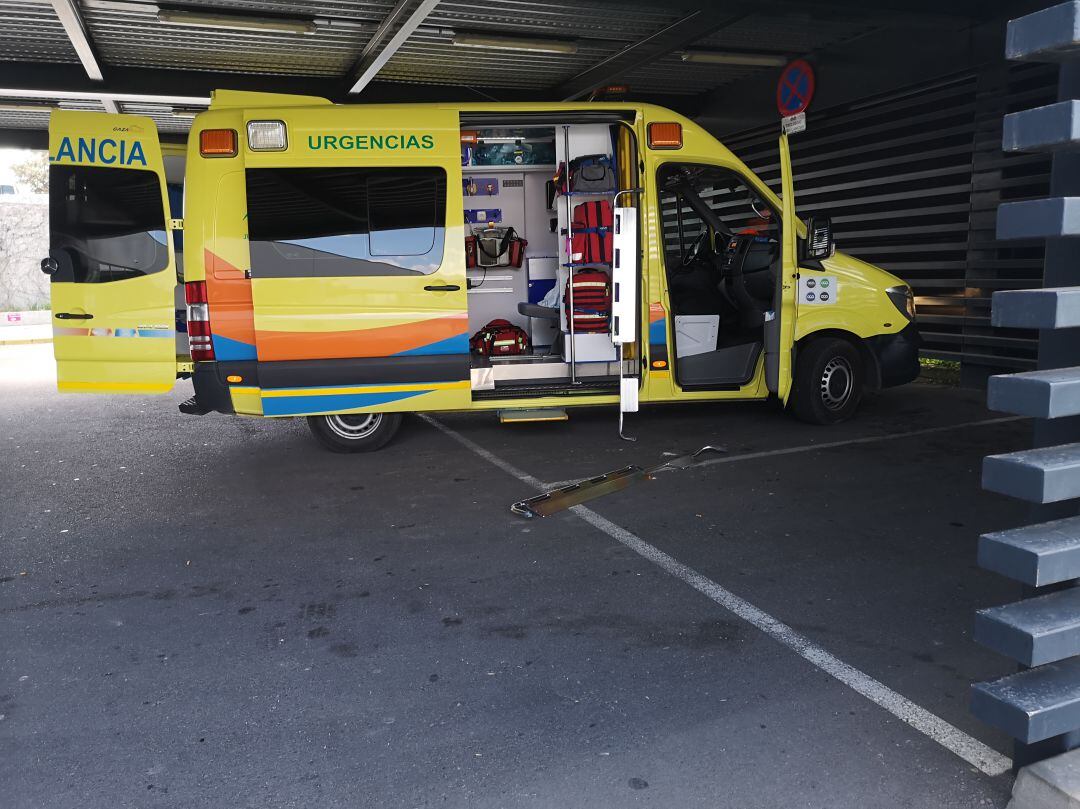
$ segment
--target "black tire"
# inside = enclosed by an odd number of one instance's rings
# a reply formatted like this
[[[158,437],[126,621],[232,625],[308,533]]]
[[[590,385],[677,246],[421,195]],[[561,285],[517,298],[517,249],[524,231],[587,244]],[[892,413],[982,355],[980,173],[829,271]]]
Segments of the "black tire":
[[[819,338],[798,351],[791,397],[791,410],[795,417],[807,423],[829,425],[845,421],[853,416],[862,398],[864,383],[864,369],[862,359],[857,348],[847,341],[839,338]]]
[[[338,453],[370,452],[383,448],[394,436],[402,423],[402,415],[398,413],[363,413],[361,414],[337,414],[307,417],[308,426],[315,437],[325,448]]]

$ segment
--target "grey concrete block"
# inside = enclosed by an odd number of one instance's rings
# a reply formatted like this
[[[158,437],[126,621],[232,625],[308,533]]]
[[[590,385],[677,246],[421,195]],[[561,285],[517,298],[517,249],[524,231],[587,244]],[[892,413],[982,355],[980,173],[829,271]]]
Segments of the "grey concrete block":
[[[1040,666],[1080,654],[1080,588],[1073,588],[1002,606],[979,610],[976,615],[974,637],[976,641],[1027,666]]]
[[[1080,414],[1080,366],[1066,369],[1045,370],[993,376],[988,380],[987,404],[990,409],[1003,412],[1048,419]]]
[[[1004,454],[984,457],[982,484],[984,489],[1035,503],[1059,502],[1080,497],[1080,442],[1060,446],[1025,450]]]
[[[1039,587],[1064,581],[1080,578],[1080,516],[981,535],[978,550],[978,564],[983,568],[1035,587]]]
[[[1006,42],[1006,59],[1021,60],[1057,62],[1073,58],[1080,50],[1080,1],[1071,0],[1008,22]]]
[[[1071,658],[1064,661],[1022,671],[991,682],[978,683],[972,686],[970,709],[981,721],[1001,729],[1023,743],[1030,744],[1080,728],[1080,658]]]
[[[994,292],[992,298],[991,324],[996,327],[1043,329],[1071,328],[1080,326],[1080,287],[1058,287],[1054,288],[1023,290],[1007,290]]]
[[[1007,152],[1024,151],[1042,151],[1080,147],[1080,100],[1068,100],[1045,106],[1008,114],[1004,119],[1002,149]]]
[[[1021,768],[1013,787],[1012,797],[1006,809],[1080,809],[1080,750],[1073,750]]]
[[[1014,239],[1048,238],[1080,236],[1080,197],[1057,197],[1006,203],[998,206],[996,238],[1003,240]]]

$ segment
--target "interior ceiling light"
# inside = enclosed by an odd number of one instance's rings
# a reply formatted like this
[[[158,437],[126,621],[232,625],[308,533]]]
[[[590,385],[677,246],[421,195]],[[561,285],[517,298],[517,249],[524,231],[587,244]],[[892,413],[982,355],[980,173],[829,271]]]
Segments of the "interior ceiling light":
[[[684,51],[680,56],[682,61],[691,63],[732,65],[766,67],[782,67],[788,63],[789,58],[783,55],[709,51]]]
[[[318,28],[312,20],[218,14],[172,9],[159,9],[156,16],[159,22],[176,25],[237,30],[246,30],[306,34],[314,33]]]
[[[512,37],[502,37],[466,34],[456,34],[451,41],[453,46],[506,50],[521,50],[548,53],[572,54],[577,52],[577,45],[572,42]]]

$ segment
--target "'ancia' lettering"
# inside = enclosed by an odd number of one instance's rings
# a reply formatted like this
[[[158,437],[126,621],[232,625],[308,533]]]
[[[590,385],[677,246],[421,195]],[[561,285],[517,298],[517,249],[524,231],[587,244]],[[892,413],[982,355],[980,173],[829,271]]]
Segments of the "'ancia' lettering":
[[[141,141],[116,140],[111,138],[95,139],[78,137],[74,145],[70,137],[65,136],[61,141],[56,156],[52,158],[54,162],[63,162],[96,163],[104,165],[120,165],[127,166],[136,165],[147,166],[147,161]]]

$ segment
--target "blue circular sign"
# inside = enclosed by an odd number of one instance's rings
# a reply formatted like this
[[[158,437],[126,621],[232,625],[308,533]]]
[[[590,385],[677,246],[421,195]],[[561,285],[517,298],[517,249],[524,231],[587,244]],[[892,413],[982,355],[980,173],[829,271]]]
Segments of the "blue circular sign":
[[[794,115],[804,111],[808,106],[813,96],[815,88],[815,77],[813,69],[807,61],[799,59],[789,63],[782,72],[778,81],[776,98],[778,110],[783,117]]]

